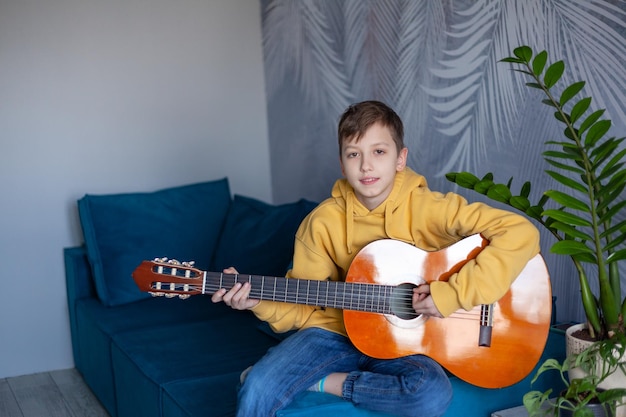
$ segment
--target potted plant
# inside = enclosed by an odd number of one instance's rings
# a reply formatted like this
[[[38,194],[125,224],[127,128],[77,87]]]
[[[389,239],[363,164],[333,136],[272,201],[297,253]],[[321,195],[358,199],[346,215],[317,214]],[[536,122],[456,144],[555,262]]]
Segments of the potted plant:
[[[493,173],[488,173],[481,178],[469,172],[447,173],[446,178],[462,187],[474,190],[524,213],[548,229],[557,240],[551,248],[551,252],[570,256],[577,270],[583,304],[591,339],[601,340],[625,333],[624,320],[626,309],[626,299],[622,299],[618,263],[626,257],[626,220],[616,221],[616,216],[626,205],[623,193],[626,183],[626,148],[621,147],[625,138],[607,137],[612,121],[602,118],[604,110],[590,111],[591,97],[574,100],[586,83],[579,81],[565,87],[559,95],[552,91],[566,69],[562,60],[547,66],[548,55],[545,50],[535,55],[530,47],[522,46],[514,49],[514,56],[501,61],[520,66],[516,70],[530,78],[527,86],[541,90],[545,96],[543,103],[551,107],[557,120],[565,126],[561,140],[550,140],[545,143],[549,149],[542,153],[551,168],[545,172],[567,192],[551,189],[545,191],[538,202],[533,204],[529,199],[531,184],[525,181],[518,194],[512,191],[512,179],[505,184],[494,182]],[[597,298],[592,291],[591,280],[595,280],[599,289]],[[588,276],[583,263],[593,264],[593,270]]]
[[[584,89],[585,81],[576,82],[562,89],[560,95],[553,92],[565,69],[563,60],[547,65],[548,57],[546,50],[534,55],[530,47],[522,46],[515,49],[512,56],[501,61],[520,66],[515,70],[531,78],[526,86],[541,90],[546,98],[542,102],[552,108],[555,118],[565,126],[561,140],[548,140],[544,158],[551,168],[545,171],[563,191],[553,188],[544,191],[538,202],[533,203],[529,200],[531,185],[527,180],[521,187],[519,193],[512,192],[512,178],[506,183],[495,183],[493,173],[488,173],[481,178],[469,172],[447,173],[446,178],[462,187],[470,189],[522,212],[546,228],[557,239],[550,249],[553,253],[570,256],[577,270],[589,338],[596,342],[577,355],[569,355],[570,359],[560,364],[551,358],[541,366],[537,376],[550,369],[568,373],[571,380],[566,391],[556,398],[553,409],[580,409],[594,397],[604,401],[621,397],[625,392],[610,389],[599,394],[597,386],[608,378],[604,373],[572,375],[571,358],[576,369],[581,369],[580,365],[589,364],[591,354],[600,354],[598,361],[611,361],[606,346],[625,343],[626,299],[622,298],[618,262],[626,258],[626,220],[618,220],[616,216],[626,205],[623,193],[626,183],[626,149],[623,145],[625,138],[607,137],[612,121],[602,118],[604,110],[590,111],[592,99],[588,97],[574,99]],[[531,393],[525,395],[525,403],[532,407],[545,402],[549,393]],[[575,404],[573,394],[588,393],[581,402]],[[591,279],[595,281],[599,290],[597,296],[592,291]],[[626,369],[622,366],[606,368],[614,371],[618,369],[626,375]],[[589,276],[584,265],[592,264]]]
[[[542,373],[553,370],[558,372],[566,388],[553,398],[552,388],[544,392],[536,391],[531,391],[524,395],[523,402],[528,412],[530,417],[551,415],[564,417],[569,416],[577,417],[594,416],[602,416],[611,417],[615,415],[617,405],[622,404],[626,393],[626,388],[598,389],[603,381],[617,370],[626,371],[626,363],[624,359],[624,351],[626,347],[623,333],[609,339],[605,339],[595,342],[583,351],[560,362],[555,359],[548,359],[540,367],[531,382],[533,384]],[[584,374],[578,378],[567,378],[566,374],[573,367],[584,369]]]

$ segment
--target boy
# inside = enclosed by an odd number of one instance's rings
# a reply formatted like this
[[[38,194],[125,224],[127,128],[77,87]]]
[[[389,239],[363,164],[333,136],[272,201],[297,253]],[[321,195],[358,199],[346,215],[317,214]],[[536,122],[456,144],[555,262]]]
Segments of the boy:
[[[430,191],[424,178],[405,166],[408,151],[403,142],[403,125],[396,113],[382,102],[366,101],[349,107],[341,117],[338,130],[341,169],[344,177],[335,183],[331,197],[320,204],[302,223],[296,235],[293,268],[286,276],[310,279],[344,280],[351,262],[362,247],[375,240],[390,238],[410,243],[421,249],[429,251],[442,249],[469,235],[480,233],[491,242],[476,258],[448,280],[421,285],[414,289],[412,304],[417,313],[444,318],[460,308],[469,309],[476,305],[493,303],[506,293],[512,281],[539,250],[539,232],[523,217],[478,203],[469,204],[460,196],[450,193],[446,195]],[[247,283],[228,290],[220,290],[212,296],[214,302],[222,301],[236,309],[250,309],[276,331],[300,330],[272,349],[256,364],[242,375],[244,381],[239,394],[238,416],[273,416],[300,392],[308,389],[330,393],[351,401],[358,407],[403,416],[441,416],[449,406],[452,394],[447,376],[439,365],[426,356],[416,355],[388,360],[370,358],[359,352],[347,339],[341,310],[248,299],[250,288]],[[236,274],[236,269],[230,268],[224,272]]]

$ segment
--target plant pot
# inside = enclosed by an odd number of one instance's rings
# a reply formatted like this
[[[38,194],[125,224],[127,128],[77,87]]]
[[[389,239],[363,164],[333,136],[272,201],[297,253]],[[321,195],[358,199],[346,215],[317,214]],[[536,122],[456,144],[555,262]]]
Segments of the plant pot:
[[[572,334],[579,330],[586,328],[587,325],[584,323],[571,326],[566,330],[566,353],[568,358],[571,355],[579,353],[591,345],[594,342],[575,338]],[[626,374],[620,371],[617,371],[611,375],[600,384],[598,386],[603,389],[620,388],[626,387]],[[570,379],[577,378],[581,378],[584,374],[580,368],[571,368],[568,373]],[[618,406],[615,417],[626,417],[626,404]],[[602,414],[594,414],[594,416],[599,415],[604,415]]]
[[[609,406],[604,404],[588,404],[586,408],[590,410],[594,413],[592,415],[595,417],[615,417],[611,411]],[[559,412],[559,417],[573,417],[573,412],[569,410],[560,409]]]

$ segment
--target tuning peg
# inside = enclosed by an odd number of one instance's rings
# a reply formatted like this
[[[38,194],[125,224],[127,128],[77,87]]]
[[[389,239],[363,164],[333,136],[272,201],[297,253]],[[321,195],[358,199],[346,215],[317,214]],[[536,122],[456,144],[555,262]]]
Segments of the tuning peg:
[[[160,292],[149,292],[149,294],[150,294],[154,297],[160,297],[165,295],[164,293]]]

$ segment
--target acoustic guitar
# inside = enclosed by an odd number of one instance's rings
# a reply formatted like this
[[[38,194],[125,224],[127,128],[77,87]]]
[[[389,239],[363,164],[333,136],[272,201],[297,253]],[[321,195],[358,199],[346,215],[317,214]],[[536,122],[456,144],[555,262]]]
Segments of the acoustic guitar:
[[[531,259],[503,297],[493,304],[477,306],[471,310],[459,310],[444,319],[416,314],[412,306],[412,290],[417,285],[438,280],[446,281],[481,252],[488,242],[479,235],[472,235],[441,251],[427,252],[405,243],[389,239],[372,242],[360,251],[351,264],[345,282],[312,280],[241,274],[230,274],[207,272],[194,268],[193,264],[164,259],[142,262],[133,273],[133,278],[140,289],[153,295],[184,298],[198,294],[210,294],[222,288],[230,289],[237,283],[249,282],[251,286],[250,298],[342,309],[348,336],[356,347],[368,356],[385,359],[417,354],[429,356],[457,377],[471,384],[486,388],[501,388],[517,383],[529,374],[539,360],[546,342],[551,318],[551,289],[547,268],[540,254]]]

